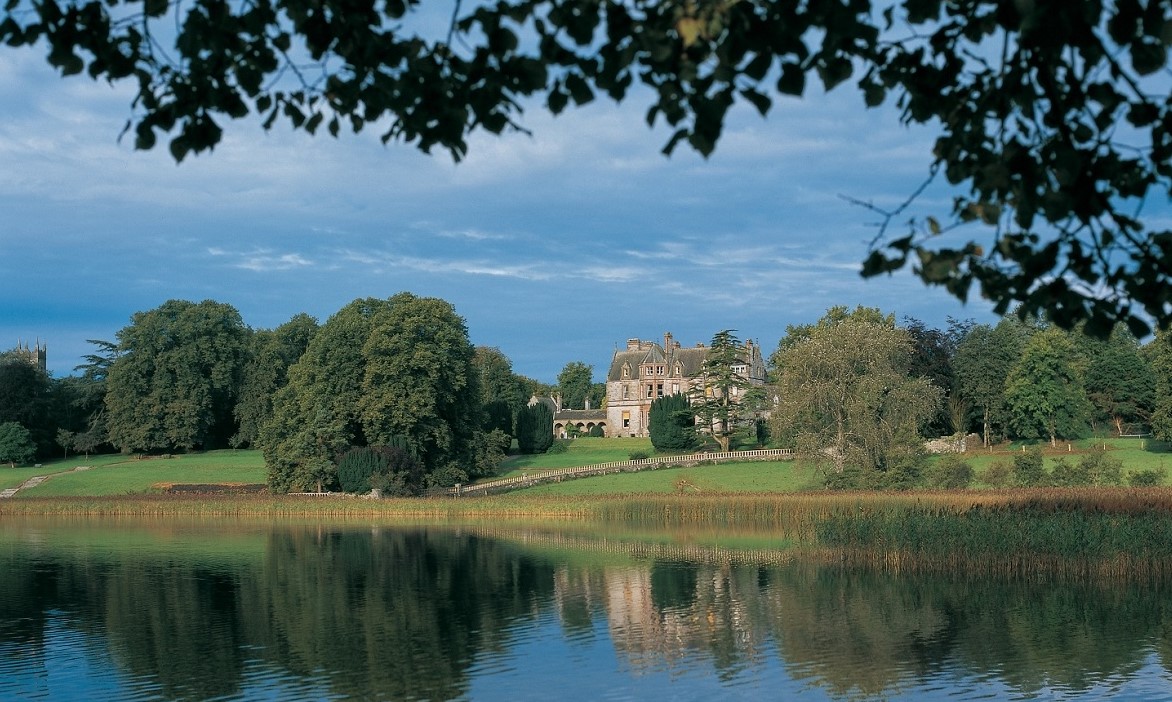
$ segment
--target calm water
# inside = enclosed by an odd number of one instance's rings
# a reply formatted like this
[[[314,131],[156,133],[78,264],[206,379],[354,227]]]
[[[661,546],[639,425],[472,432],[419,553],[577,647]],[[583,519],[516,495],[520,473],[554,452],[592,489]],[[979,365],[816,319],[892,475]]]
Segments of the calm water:
[[[0,520],[0,699],[201,700],[390,699],[425,700],[1004,699],[1172,699],[1172,590],[1147,584],[1109,586],[895,577],[740,557],[574,536],[572,549],[558,535],[473,529],[307,526],[126,521],[18,521]]]

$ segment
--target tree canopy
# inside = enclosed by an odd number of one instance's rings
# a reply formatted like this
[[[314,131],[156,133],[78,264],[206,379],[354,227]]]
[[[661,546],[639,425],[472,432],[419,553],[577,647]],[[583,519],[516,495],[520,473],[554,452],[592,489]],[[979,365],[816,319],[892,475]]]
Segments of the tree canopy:
[[[106,402],[110,443],[125,451],[173,450],[224,446],[235,431],[233,412],[246,354],[249,332],[234,306],[209,300],[198,303],[171,299],[154,310],[133,314],[131,324],[118,332],[118,355],[108,368]]]
[[[47,61],[64,73],[132,83],[137,92],[127,126],[138,148],[150,149],[164,136],[175,159],[213,148],[222,138],[224,121],[260,115],[266,128],[281,120],[307,132],[379,129],[383,138],[465,155],[470,133],[523,130],[522,109],[540,100],[552,114],[603,95],[647,101],[646,122],[673,128],[665,153],[684,143],[706,156],[716,148],[729,110],[740,101],[765,116],[778,98],[853,84],[868,108],[891,102],[904,123],[929,124],[939,135],[925,161],[925,175],[944,178],[959,191],[949,211],[911,223],[905,232],[884,227],[871,245],[863,274],[878,275],[910,264],[920,278],[964,300],[975,285],[1004,313],[1019,302],[1025,313],[1043,312],[1063,328],[1085,318],[1090,332],[1104,337],[1118,319],[1142,338],[1150,321],[1172,322],[1172,229],[1141,221],[1143,203],[1172,193],[1172,108],[1165,71],[1172,34],[1172,0],[1067,1],[939,0],[810,0],[806,2],[635,0],[501,0],[455,6],[449,22],[439,20],[416,0],[288,0],[171,2],[167,0],[11,0],[0,15],[0,44],[48,47]],[[987,226],[985,239],[954,242],[939,236],[962,222]],[[885,211],[887,225],[903,210]]]

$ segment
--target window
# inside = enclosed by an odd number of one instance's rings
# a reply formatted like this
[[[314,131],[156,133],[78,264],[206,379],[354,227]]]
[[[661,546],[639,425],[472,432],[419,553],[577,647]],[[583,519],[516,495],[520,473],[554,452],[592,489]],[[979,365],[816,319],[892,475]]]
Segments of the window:
[[[624,400],[629,399],[629,386],[625,384],[622,387],[622,396]]]
[[[673,383],[671,387],[672,387],[672,394],[679,394],[680,390],[680,387],[678,383]]]
[[[656,369],[656,373],[659,377],[664,375],[664,366],[657,366]]]
[[[622,368],[622,378],[627,380],[630,376],[630,365],[624,364]]]
[[[625,410],[622,414],[622,424],[623,428],[630,428],[630,412]]]
[[[653,395],[653,385],[649,384],[646,387],[646,397],[650,399]]]
[[[657,397],[660,398],[664,397],[664,387],[663,383],[658,383],[656,387],[657,387]]]

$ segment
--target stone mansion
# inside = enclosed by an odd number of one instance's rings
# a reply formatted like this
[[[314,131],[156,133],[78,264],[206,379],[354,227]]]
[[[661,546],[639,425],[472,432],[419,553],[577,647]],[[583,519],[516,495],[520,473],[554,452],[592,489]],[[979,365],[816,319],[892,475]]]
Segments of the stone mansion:
[[[584,434],[601,425],[604,435],[614,437],[647,436],[650,405],[656,399],[669,395],[684,393],[703,385],[702,370],[709,348],[703,344],[685,348],[669,333],[665,333],[662,345],[655,341],[628,339],[625,348],[615,351],[606,376],[606,403],[604,409],[562,410],[560,403],[554,402],[554,436],[564,437],[574,429]],[[744,365],[733,369],[754,385],[763,385],[765,381],[765,365],[759,345],[750,340],[744,342],[743,352]]]

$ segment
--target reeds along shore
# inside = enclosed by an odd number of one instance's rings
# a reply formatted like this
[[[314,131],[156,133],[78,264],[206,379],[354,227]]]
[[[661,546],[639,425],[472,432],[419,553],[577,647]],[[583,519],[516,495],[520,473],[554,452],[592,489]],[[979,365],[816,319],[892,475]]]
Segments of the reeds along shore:
[[[187,517],[239,517],[333,519],[371,519],[402,522],[525,519],[588,521],[665,529],[700,526],[749,528],[773,534],[815,559],[892,570],[1025,575],[1037,573],[1117,577],[1136,576],[1172,579],[1172,488],[1089,488],[897,493],[810,493],[744,496],[635,496],[592,498],[509,498],[381,500],[336,497],[151,495],[116,498],[57,498],[8,500],[0,504],[0,518],[11,515]]]

